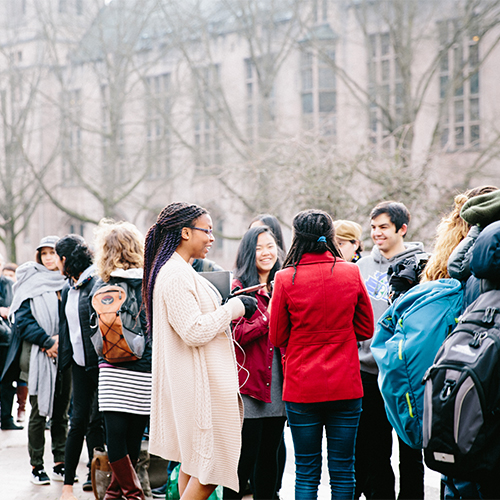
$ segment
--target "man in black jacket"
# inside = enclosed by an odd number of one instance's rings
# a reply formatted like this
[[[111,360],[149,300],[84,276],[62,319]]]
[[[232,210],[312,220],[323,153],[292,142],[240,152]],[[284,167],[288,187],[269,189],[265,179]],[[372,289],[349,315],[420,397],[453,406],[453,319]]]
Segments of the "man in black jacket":
[[[16,425],[12,416],[12,412],[14,397],[16,393],[16,389],[13,384],[14,380],[7,377],[0,382],[1,430],[20,430],[24,427]],[[6,323],[9,312],[9,307],[12,301],[12,281],[2,275],[0,278],[0,315]],[[0,345],[0,374],[3,372],[7,354],[9,349],[10,340]]]

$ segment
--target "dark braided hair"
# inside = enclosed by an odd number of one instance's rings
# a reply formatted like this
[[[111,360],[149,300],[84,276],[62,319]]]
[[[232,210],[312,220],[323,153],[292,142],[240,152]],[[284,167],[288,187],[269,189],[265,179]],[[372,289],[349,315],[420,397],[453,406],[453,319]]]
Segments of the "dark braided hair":
[[[329,251],[335,258],[332,268],[335,266],[336,258],[343,258],[335,243],[335,230],[333,221],[329,214],[321,210],[312,209],[299,212],[294,218],[293,223],[294,235],[291,247],[284,262],[283,267],[294,267],[294,272],[292,282],[294,284],[294,279],[297,272],[297,266],[305,253],[322,253]]]
[[[68,278],[72,278],[78,280],[79,276],[93,263],[93,253],[90,249],[82,236],[75,234],[69,234],[58,240],[54,249],[62,261],[64,256],[67,259],[64,261],[62,273]]]
[[[149,230],[146,236],[144,254],[144,274],[142,288],[143,302],[146,306],[146,311],[148,322],[148,328],[149,336],[152,336],[153,320],[153,293],[157,275],[162,267],[171,257],[180,243],[181,239],[182,228],[191,226],[196,219],[202,215],[208,213],[205,209],[197,205],[180,202],[174,202],[165,207],[160,213],[155,224]]]

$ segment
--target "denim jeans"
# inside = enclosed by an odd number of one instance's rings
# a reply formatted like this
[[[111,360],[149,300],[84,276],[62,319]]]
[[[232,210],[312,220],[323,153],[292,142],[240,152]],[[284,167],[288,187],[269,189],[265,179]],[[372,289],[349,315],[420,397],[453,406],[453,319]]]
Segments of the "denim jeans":
[[[314,403],[286,403],[286,409],[295,449],[296,478],[295,489],[295,500],[302,500],[317,499],[318,486],[320,482],[322,461],[322,445],[323,429],[326,428],[328,463],[332,499],[352,499],[354,495],[355,480],[354,475],[354,454],[356,437],[361,409],[361,399],[356,399]]]

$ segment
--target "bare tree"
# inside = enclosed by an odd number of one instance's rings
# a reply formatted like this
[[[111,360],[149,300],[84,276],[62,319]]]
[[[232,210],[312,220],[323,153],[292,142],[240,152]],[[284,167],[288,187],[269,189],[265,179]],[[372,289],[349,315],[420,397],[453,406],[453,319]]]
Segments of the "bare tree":
[[[115,0],[99,10],[80,39],[76,39],[63,60],[56,46],[60,38],[65,38],[69,26],[58,23],[52,11],[42,11],[45,41],[51,45],[54,59],[54,72],[59,88],[57,100],[53,98],[53,105],[59,112],[60,153],[56,175],[39,180],[45,193],[56,206],[75,220],[96,223],[103,217],[125,218],[125,214],[146,210],[154,192],[162,190],[172,179],[168,156],[168,124],[158,122],[155,109],[162,106],[169,97],[168,81],[157,77],[152,70],[161,58],[162,52],[153,53],[151,44],[158,31],[156,2],[149,0]],[[86,202],[79,208],[75,207],[74,192],[83,192]],[[144,185],[149,187],[148,199],[144,195]]]
[[[27,228],[36,209],[43,196],[36,182],[33,182],[32,166],[36,164],[36,172],[40,180],[44,178],[56,155],[57,143],[46,141],[40,141],[44,128],[54,126],[51,114],[42,112],[47,110],[47,103],[44,97],[44,91],[49,73],[46,54],[42,46],[33,51],[23,40],[23,26],[20,22],[22,13],[20,6],[10,5],[12,9],[9,26],[3,26],[3,36],[0,42],[0,119],[1,132],[0,139],[0,225],[1,232],[0,239],[5,245],[8,259],[16,262],[17,240],[20,234]]]

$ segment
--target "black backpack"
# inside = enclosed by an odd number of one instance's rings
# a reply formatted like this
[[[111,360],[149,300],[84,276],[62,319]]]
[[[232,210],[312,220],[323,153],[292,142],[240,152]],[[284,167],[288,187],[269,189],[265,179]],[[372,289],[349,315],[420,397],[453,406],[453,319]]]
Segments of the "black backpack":
[[[446,339],[437,354],[433,364],[424,377],[425,384],[423,426],[423,444],[425,460],[428,467],[451,477],[480,482],[500,468],[500,290],[492,290],[483,294],[466,309],[453,333]]]

